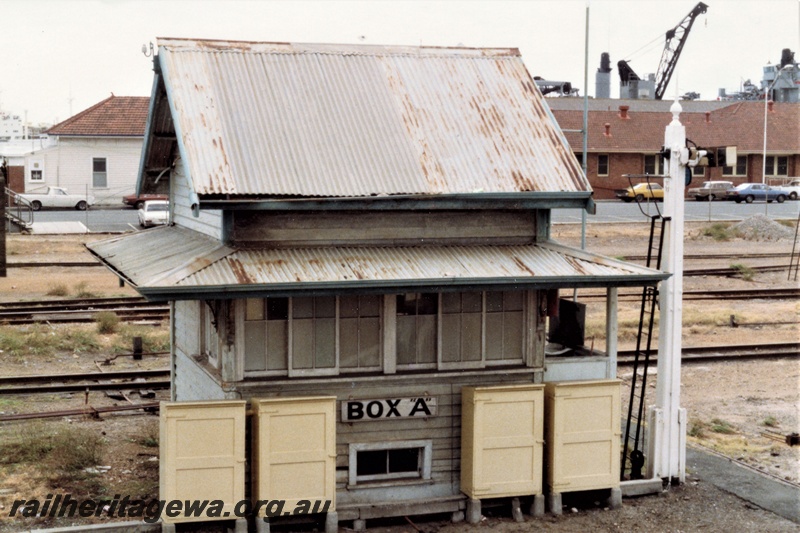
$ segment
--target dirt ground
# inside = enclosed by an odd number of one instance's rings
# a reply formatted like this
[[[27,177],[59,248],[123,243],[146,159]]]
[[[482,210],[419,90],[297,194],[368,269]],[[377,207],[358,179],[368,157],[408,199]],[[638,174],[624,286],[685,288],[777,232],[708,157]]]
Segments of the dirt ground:
[[[764,436],[770,432],[783,435],[800,430],[800,362],[796,358],[766,361],[746,361],[721,364],[686,364],[682,371],[681,405],[689,411],[689,442],[707,447],[795,485],[800,483],[800,447],[793,448]],[[718,489],[688,471],[686,483],[657,496],[625,499],[621,509],[609,510],[592,502],[568,502],[563,516],[513,522],[507,509],[486,509],[485,520],[475,526],[423,519],[368,523],[371,530],[384,529],[391,533],[450,532],[489,528],[511,533],[534,530],[567,532],[578,531],[676,532],[681,531],[769,532],[800,531],[799,526]],[[100,437],[104,443],[99,470],[54,487],[54,475],[45,462],[37,466],[10,464],[0,456],[0,532],[57,525],[39,517],[11,520],[6,516],[14,500],[70,490],[95,490],[83,496],[126,494],[154,497],[157,492],[157,417],[149,414],[130,413],[93,419],[77,416],[28,422],[0,423],[0,444],[37,432],[45,434],[72,428]],[[793,300],[752,300],[748,301],[684,302],[683,346],[748,343],[797,342],[800,338],[800,302]],[[133,289],[118,287],[117,278],[103,268],[10,268],[6,278],[0,278],[0,301],[41,299],[55,288],[71,296],[82,291],[102,296],[135,295]],[[104,236],[8,236],[8,262],[92,261],[82,242]],[[53,372],[97,371],[106,354],[96,351],[19,356],[0,352],[1,376]],[[790,253],[791,240],[764,241],[735,238],[721,242],[702,235],[707,224],[689,223],[686,231],[685,254]],[[646,251],[646,228],[620,224],[589,225],[586,249],[613,257],[644,255]],[[0,397],[0,415],[128,403],[99,393]],[[758,273],[750,280],[734,277],[685,277],[684,290],[797,286],[784,272]],[[619,312],[621,328],[620,349],[631,348],[639,304],[621,302]],[[593,335],[596,349],[603,349],[604,302],[589,302],[587,316],[587,336]],[[123,356],[102,370],[167,367],[166,357],[152,356],[139,363]],[[579,247],[581,229],[575,225],[556,225],[551,236],[559,242]],[[729,267],[731,260],[687,261],[686,268]],[[784,259],[767,258],[738,260],[748,266],[776,264]],[[71,326],[55,326],[49,332],[56,336]],[[780,321],[789,324],[753,326],[749,324]],[[630,370],[623,367],[619,377],[628,382]],[[741,326],[733,329],[728,323],[733,314]],[[128,401],[149,401],[130,393]],[[647,393],[654,394],[655,377]]]

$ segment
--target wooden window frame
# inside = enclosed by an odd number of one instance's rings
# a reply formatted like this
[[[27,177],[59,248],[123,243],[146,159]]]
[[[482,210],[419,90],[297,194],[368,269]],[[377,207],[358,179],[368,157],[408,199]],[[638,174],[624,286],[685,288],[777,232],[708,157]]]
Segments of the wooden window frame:
[[[597,176],[609,176],[610,172],[610,159],[608,154],[598,154],[597,159]],[[601,164],[601,158],[604,158],[604,163]],[[604,171],[600,170],[605,167]]]
[[[348,488],[361,487],[373,487],[384,482],[393,483],[397,481],[416,482],[426,482],[431,479],[432,469],[432,440],[418,440],[397,441],[389,442],[357,443],[349,443],[348,478]],[[400,450],[398,449],[419,449],[421,455],[416,475],[407,472],[362,476],[357,476],[358,453],[364,451]]]
[[[737,158],[736,165],[732,166],[724,166],[722,172],[722,176],[729,177],[736,177],[747,176],[747,155],[738,155]]]

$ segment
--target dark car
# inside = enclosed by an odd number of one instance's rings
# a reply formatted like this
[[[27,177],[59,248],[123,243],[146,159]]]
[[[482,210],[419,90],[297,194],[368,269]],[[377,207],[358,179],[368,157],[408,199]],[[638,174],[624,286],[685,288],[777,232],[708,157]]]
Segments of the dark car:
[[[756,200],[762,201],[766,200],[769,203],[776,201],[782,204],[786,199],[786,193],[774,187],[770,187],[761,183],[744,183],[726,191],[726,200],[734,200],[737,204],[743,201],[747,203],[751,203]]]
[[[134,194],[123,197],[123,203],[136,209],[141,209],[145,202],[151,200],[168,200],[169,198],[167,194],[142,194],[140,195]]]

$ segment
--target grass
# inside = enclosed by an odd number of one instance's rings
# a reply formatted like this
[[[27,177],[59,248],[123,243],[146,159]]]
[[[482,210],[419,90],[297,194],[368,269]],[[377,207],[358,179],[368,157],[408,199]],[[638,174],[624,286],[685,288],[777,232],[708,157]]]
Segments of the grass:
[[[711,225],[704,227],[700,233],[704,236],[709,237],[718,242],[723,242],[728,241],[734,236],[730,229],[730,224],[720,223],[715,223]]]
[[[50,285],[46,293],[44,293],[48,296],[66,297],[69,293],[68,287],[62,283],[56,283]]]
[[[714,418],[711,422],[709,429],[716,433],[724,434],[728,435],[733,434],[736,432],[735,428],[728,422],[724,420],[718,418]]]
[[[776,427],[780,425],[779,421],[775,417],[770,415],[771,416],[767,416],[762,422],[762,426],[763,425],[767,427]]]
[[[109,334],[116,333],[119,326],[120,320],[118,315],[111,311],[100,311],[95,316],[95,321],[97,325],[97,331],[101,334]]]
[[[740,263],[735,263],[730,265],[730,268],[736,270],[744,281],[752,281],[755,274],[755,272],[752,268]]]
[[[0,326],[0,350],[12,356],[17,357],[32,355],[48,356],[60,351],[67,351],[75,353],[95,353],[100,350],[101,345],[95,333],[82,328],[57,329],[46,325],[36,324],[29,326],[20,327],[8,326]]]
[[[155,329],[149,326],[145,326],[126,324],[120,326],[117,336],[111,346],[111,353],[130,353],[132,349],[134,337],[142,337],[143,350],[145,353],[162,352],[170,351],[170,345],[169,332],[168,328],[159,328]]]
[[[98,294],[88,289],[88,283],[85,281],[81,281],[75,285],[74,290],[74,296],[77,298],[94,298],[98,297]]]

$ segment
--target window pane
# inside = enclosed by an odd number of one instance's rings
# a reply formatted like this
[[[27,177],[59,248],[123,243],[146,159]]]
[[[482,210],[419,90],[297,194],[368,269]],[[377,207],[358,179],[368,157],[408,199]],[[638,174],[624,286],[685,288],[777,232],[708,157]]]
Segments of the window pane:
[[[356,472],[357,476],[368,476],[388,473],[388,465],[387,450],[376,450],[374,451],[363,451],[357,452],[357,463]]]
[[[314,316],[322,318],[331,318],[335,317],[335,313],[336,301],[335,297],[314,297]]]
[[[435,315],[438,311],[438,293],[423,293],[419,295],[417,310],[417,314],[422,315]]]
[[[106,172],[106,159],[104,158],[94,158],[93,161],[93,172]]]
[[[246,307],[245,320],[249,321],[256,320],[264,320],[264,300],[257,298],[248,298],[246,301]]]
[[[380,318],[365,318],[360,320],[359,337],[359,365],[362,367],[379,367],[381,362],[380,357],[381,340],[380,333]]]
[[[265,328],[263,322],[246,322],[244,326],[245,342],[245,371],[261,371],[266,370],[265,345]]]
[[[345,368],[358,368],[358,319],[352,318],[342,318],[340,321],[339,341],[340,345],[340,367]],[[342,298],[339,304],[343,303],[344,298]]]
[[[777,174],[783,176],[788,175],[788,158],[784,156],[777,157],[778,163],[778,169]]]
[[[467,313],[473,313],[475,312],[480,313],[482,310],[482,294],[479,292],[468,292],[462,294],[462,307],[461,311]]]
[[[315,319],[314,324],[314,368],[331,368],[335,367],[335,330],[336,324],[334,318],[325,318],[323,319]]]
[[[396,344],[397,360],[398,364],[411,364],[416,362],[416,316],[398,316],[396,326]]]
[[[523,312],[506,312],[504,316],[503,347],[503,359],[517,359],[522,360],[523,356]]]
[[[486,316],[486,360],[497,360],[502,359],[503,349],[503,313],[488,313]]]
[[[417,316],[417,327],[418,355],[417,362],[422,363],[434,363],[436,360],[436,340],[437,330],[436,315]]]
[[[313,298],[303,297],[301,298],[293,298],[292,303],[292,314],[293,318],[311,318],[314,316],[313,311]]]
[[[736,173],[739,175],[746,175],[747,171],[746,172],[747,164],[747,156],[737,156],[737,164]]]
[[[459,313],[461,310],[461,293],[442,293],[442,313]]]
[[[502,311],[503,307],[503,292],[492,291],[486,293],[486,298],[487,312],[491,313],[496,312]]]
[[[355,296],[342,296],[339,303],[340,309],[340,317],[345,318],[353,317],[357,317],[359,312],[359,297]]]
[[[523,307],[523,291],[509,291],[503,293],[504,307],[503,305],[504,310],[509,311],[521,311]]]
[[[481,361],[481,313],[470,313],[462,315],[461,345],[462,357],[463,361]]]
[[[457,314],[443,314],[442,319],[442,362],[457,362],[461,360],[460,354],[461,352],[461,315]]]
[[[775,167],[775,161],[774,157],[767,157],[765,163],[765,173],[768,175],[774,175]]]
[[[286,370],[288,366],[288,321],[267,320],[267,360],[268,370]]]
[[[308,369],[313,368],[313,344],[314,340],[313,327],[313,319],[294,319],[292,323],[292,358],[293,362],[292,367],[295,369]]]
[[[267,320],[288,320],[288,298],[267,298]]]
[[[409,472],[417,472],[419,469],[419,458],[420,448],[412,448],[410,449],[398,449],[388,450],[388,473]]]
[[[359,316],[364,317],[379,317],[382,299],[380,296],[363,296],[359,298]]]

